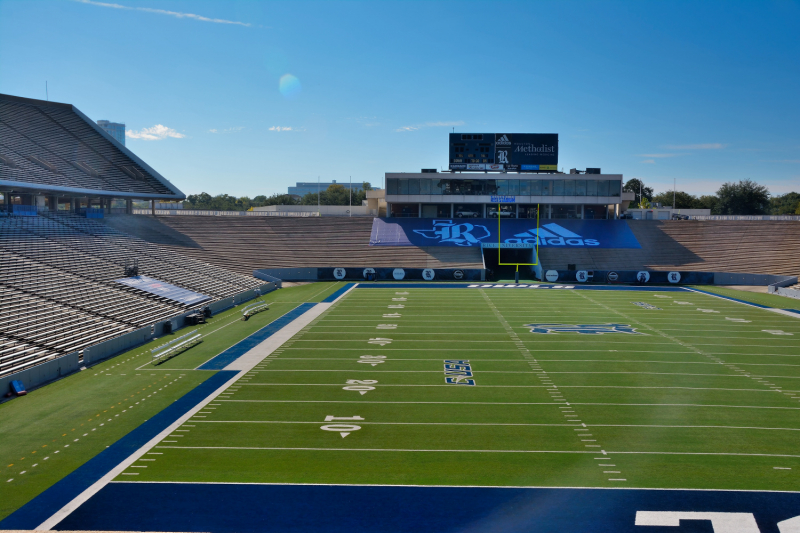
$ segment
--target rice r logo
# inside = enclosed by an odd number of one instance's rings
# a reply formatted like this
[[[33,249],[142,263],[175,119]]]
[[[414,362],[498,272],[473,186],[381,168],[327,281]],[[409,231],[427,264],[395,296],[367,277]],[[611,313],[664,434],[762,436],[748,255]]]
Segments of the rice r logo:
[[[412,230],[416,233],[428,239],[437,239],[442,243],[450,242],[460,246],[468,246],[479,245],[481,240],[491,236],[489,231],[484,225],[474,225],[470,223],[455,223],[451,220],[433,220],[433,229],[429,230]]]

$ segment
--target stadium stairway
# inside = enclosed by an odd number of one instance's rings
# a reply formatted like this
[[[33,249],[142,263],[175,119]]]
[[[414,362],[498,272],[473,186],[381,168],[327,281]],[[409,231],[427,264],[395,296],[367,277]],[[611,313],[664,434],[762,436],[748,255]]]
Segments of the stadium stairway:
[[[372,223],[372,217],[335,218],[329,217],[297,218],[293,217],[221,216],[190,216],[180,215],[153,217],[138,215],[115,215],[103,220],[108,226],[188,256],[250,276],[254,269],[298,267],[394,267],[417,268],[484,268],[480,248],[420,247],[391,247],[369,246]]]
[[[792,221],[642,221],[626,221],[641,245],[641,249],[558,248],[545,246],[538,248],[543,267],[547,269],[566,270],[573,263],[578,270],[668,270],[796,275],[800,273],[800,224]]]

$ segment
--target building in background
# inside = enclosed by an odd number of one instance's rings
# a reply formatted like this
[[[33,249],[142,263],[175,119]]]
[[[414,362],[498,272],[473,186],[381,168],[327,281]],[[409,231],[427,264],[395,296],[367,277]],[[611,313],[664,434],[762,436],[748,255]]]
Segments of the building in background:
[[[125,147],[125,123],[119,123],[111,122],[107,120],[98,120],[96,124],[100,127]]]

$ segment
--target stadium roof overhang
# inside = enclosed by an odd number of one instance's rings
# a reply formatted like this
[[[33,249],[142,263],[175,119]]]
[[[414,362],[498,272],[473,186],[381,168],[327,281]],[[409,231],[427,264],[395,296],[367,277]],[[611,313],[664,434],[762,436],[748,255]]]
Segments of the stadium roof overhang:
[[[18,192],[22,194],[53,194],[67,196],[84,196],[147,199],[163,199],[178,200],[185,199],[186,195],[131,151],[107,133],[73,105],[25,98],[0,94],[0,104],[15,104],[39,110],[58,128],[58,133],[67,135],[73,144],[81,145],[86,153],[90,153],[107,164],[107,168],[115,173],[117,183],[126,182],[135,185],[136,181],[149,183],[155,186],[152,192],[144,191],[142,187],[126,187],[131,190],[99,187],[95,188],[58,184],[41,178],[36,181],[25,181],[25,172],[16,172],[13,180],[7,175],[0,175],[0,192]],[[79,118],[79,123],[89,127],[91,132],[89,136],[98,136],[93,139],[80,138],[86,133],[75,132],[67,121],[60,122],[58,118],[50,115],[49,110],[67,112]],[[30,133],[26,136],[28,141],[45,151],[51,150],[47,143],[59,143],[57,139],[47,139],[47,133],[43,132],[41,136],[35,138]],[[56,150],[52,150],[48,155],[71,171],[76,162],[67,160]],[[119,160],[111,161],[107,155],[97,151],[98,141],[102,148],[117,157],[121,155],[126,164],[120,164]],[[13,125],[6,125],[2,112],[5,108],[0,108],[0,123],[13,130]],[[26,157],[28,154],[18,153],[17,156]],[[156,187],[169,192],[157,192]],[[94,178],[104,178],[95,174]],[[4,148],[0,144],[0,152]]]

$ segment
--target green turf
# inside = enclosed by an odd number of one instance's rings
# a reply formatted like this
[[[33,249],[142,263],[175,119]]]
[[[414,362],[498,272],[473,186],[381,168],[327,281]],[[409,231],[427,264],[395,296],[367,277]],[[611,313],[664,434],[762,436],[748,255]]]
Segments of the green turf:
[[[759,293],[716,286],[696,286],[695,288],[716,294],[749,302],[769,307],[784,309],[800,309],[800,300],[774,294],[763,293]]]
[[[218,481],[288,483],[335,483],[692,488],[796,490],[800,455],[796,445],[800,430],[800,320],[699,293],[670,293],[503,289],[411,289],[398,284],[397,289],[356,289],[312,323],[144,457],[150,460],[127,470],[117,481]],[[630,324],[643,334],[534,334],[524,325],[529,323]],[[445,359],[470,360],[476,386],[445,384]],[[336,423],[361,426],[344,437],[320,427]],[[364,395],[348,388],[348,380],[376,381]],[[365,355],[386,357],[376,366],[360,363]],[[325,422],[325,416],[364,418],[360,420]],[[645,309],[632,302],[645,302],[660,309]],[[381,338],[392,341],[382,346],[369,343]],[[397,324],[397,329],[379,329],[381,324]],[[775,335],[764,330],[779,331],[793,335]]]
[[[181,428],[138,463],[117,480],[193,481],[694,488],[796,490],[800,459],[800,319],[697,293],[671,293],[504,289],[412,289],[399,284],[396,289],[356,289],[314,321]],[[304,301],[320,301],[343,283],[314,283],[280,290],[264,296],[271,309],[241,322],[240,307],[220,314],[198,329],[207,335],[203,343],[158,366],[149,362],[149,349],[166,341],[162,338],[0,406],[0,435],[0,457],[6,478],[0,478],[0,519],[14,510],[213,374],[192,369]],[[525,323],[630,324],[645,335],[532,334]],[[470,359],[477,386],[445,384],[444,359]],[[345,437],[320,427],[338,422],[361,426]],[[346,389],[348,380],[377,380],[365,394]],[[376,366],[359,362],[365,355],[386,357]],[[323,422],[328,415],[365,420]],[[645,302],[661,309],[645,310],[632,302]],[[369,343],[381,337],[392,341],[384,346]],[[397,324],[397,329],[378,329],[380,324]],[[793,335],[774,335],[763,330],[779,330]]]
[[[245,322],[241,320],[241,305],[210,318],[207,324],[195,328],[183,329],[31,392],[26,396],[0,404],[0,467],[0,520],[84,463],[213,374],[193,369],[305,301],[320,301],[343,284],[326,282],[301,285],[268,293],[261,298],[271,304],[269,310],[255,315]],[[150,349],[196,328],[204,334],[204,341],[164,363],[153,365]]]

